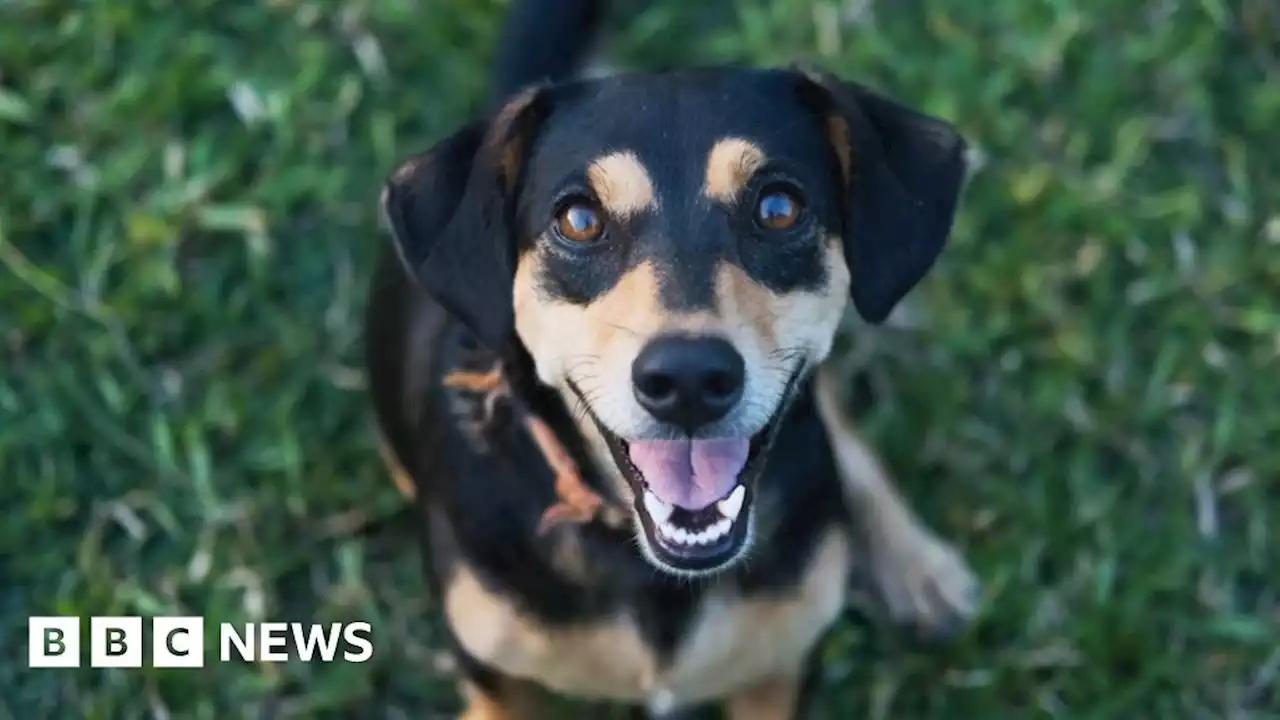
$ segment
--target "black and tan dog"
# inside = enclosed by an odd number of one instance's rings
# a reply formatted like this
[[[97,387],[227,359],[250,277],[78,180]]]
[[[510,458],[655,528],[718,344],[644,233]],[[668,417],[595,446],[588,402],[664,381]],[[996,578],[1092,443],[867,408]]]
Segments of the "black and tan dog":
[[[977,584],[962,558],[918,520],[841,416],[821,369],[849,299],[864,319],[879,323],[930,268],[948,237],[964,176],[963,141],[949,124],[914,112],[858,85],[806,70],[712,68],[575,79],[600,10],[590,0],[515,1],[499,52],[496,108],[397,169],[382,192],[382,208],[393,240],[374,283],[368,317],[367,357],[372,393],[388,463],[422,513],[427,562],[463,674],[467,718],[536,717],[542,691],[623,703],[658,717],[720,704],[734,720],[800,715],[817,644],[843,610],[852,578],[863,575],[892,618],[944,634],[961,626],[974,610]]]

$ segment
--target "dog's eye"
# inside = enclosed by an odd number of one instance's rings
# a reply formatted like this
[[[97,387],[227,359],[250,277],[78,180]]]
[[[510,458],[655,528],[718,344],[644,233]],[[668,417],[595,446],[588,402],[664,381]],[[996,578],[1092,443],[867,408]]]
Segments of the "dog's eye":
[[[770,189],[763,193],[758,200],[756,211],[757,222],[764,228],[774,230],[785,230],[795,225],[801,214],[802,207],[800,201],[788,191],[780,189]]]
[[[590,243],[596,241],[601,236],[603,229],[603,223],[599,212],[593,204],[585,200],[576,200],[567,204],[557,213],[556,222],[556,232],[564,239],[573,243]]]

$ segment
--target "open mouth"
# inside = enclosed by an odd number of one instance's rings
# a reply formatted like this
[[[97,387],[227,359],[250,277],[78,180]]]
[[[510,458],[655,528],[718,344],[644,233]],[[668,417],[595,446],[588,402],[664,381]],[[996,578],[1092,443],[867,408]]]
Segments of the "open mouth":
[[[737,560],[747,544],[755,486],[792,394],[798,370],[786,387],[782,401],[762,430],[749,437],[708,439],[648,440],[629,440],[615,434],[596,421],[617,467],[632,489],[635,510],[653,559],[670,571],[683,574],[702,574],[724,569]]]
[[[658,560],[676,570],[687,572],[706,572],[722,568],[736,559],[746,543],[755,480],[763,469],[765,452],[775,435],[776,422],[770,422],[763,430],[749,439],[734,438],[697,441],[629,441],[603,430],[614,459],[633,491],[636,511],[650,548]],[[679,454],[689,458],[688,464],[696,475],[700,460],[707,456],[728,455],[726,467],[701,473],[713,475],[692,492],[670,492],[670,477],[683,471],[662,465],[674,465]],[[746,446],[744,458],[740,461],[732,456],[741,454],[741,446]]]

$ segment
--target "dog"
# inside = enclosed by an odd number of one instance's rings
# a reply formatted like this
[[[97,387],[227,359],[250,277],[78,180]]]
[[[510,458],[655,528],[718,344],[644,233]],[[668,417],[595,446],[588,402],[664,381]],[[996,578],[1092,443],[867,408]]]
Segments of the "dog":
[[[919,520],[845,416],[825,362],[847,305],[869,323],[880,323],[930,269],[947,241],[964,184],[966,143],[949,122],[919,113],[866,87],[811,68],[704,67],[583,77],[604,10],[592,0],[513,0],[500,37],[491,108],[390,174],[379,199],[387,237],[368,301],[365,348],[371,398],[386,464],[420,515],[424,561],[459,671],[465,719],[537,718],[550,695],[625,705],[640,717],[673,718],[720,707],[731,720],[800,717],[810,702],[821,641],[845,609],[851,586],[862,582],[891,619],[947,638],[966,625],[979,603],[979,583],[960,553]]]

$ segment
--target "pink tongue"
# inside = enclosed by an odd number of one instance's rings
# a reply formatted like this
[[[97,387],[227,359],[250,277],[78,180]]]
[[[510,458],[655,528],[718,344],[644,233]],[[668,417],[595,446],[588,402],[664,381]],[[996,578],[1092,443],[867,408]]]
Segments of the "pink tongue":
[[[632,462],[641,473],[650,490],[662,501],[690,510],[700,510],[725,497],[737,483],[739,474],[745,465],[749,449],[748,439],[729,438],[709,440],[634,441],[630,443],[629,455]]]

